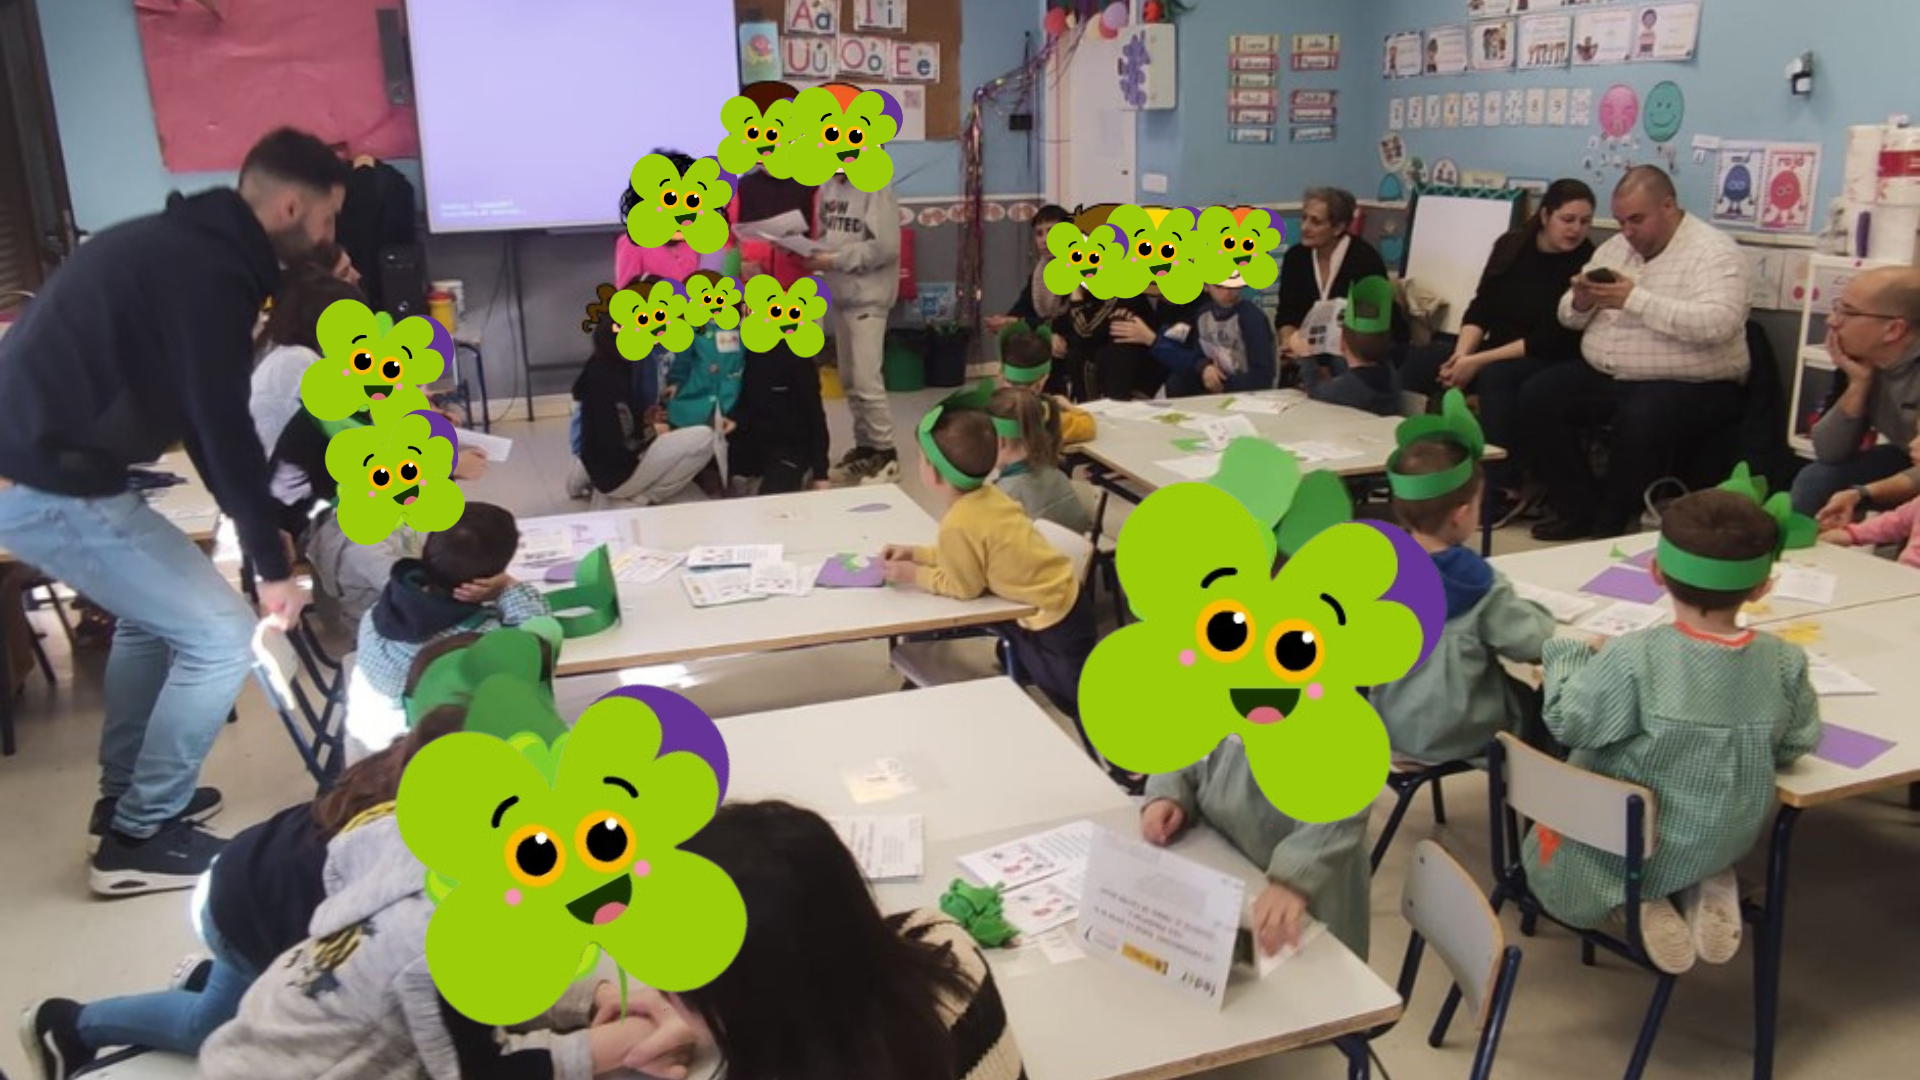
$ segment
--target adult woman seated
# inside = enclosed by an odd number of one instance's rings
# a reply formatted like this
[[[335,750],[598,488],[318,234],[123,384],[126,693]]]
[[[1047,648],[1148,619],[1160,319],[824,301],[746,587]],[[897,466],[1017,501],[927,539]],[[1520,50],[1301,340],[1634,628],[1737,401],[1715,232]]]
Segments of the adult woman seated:
[[[1358,209],[1352,193],[1332,187],[1309,188],[1304,197],[1299,242],[1288,248],[1281,260],[1278,301],[1275,322],[1283,362],[1300,365],[1301,381],[1309,387],[1320,378],[1344,374],[1345,365],[1336,348],[1330,348],[1324,334],[1338,323],[1338,308],[1359,279],[1387,275],[1385,264],[1377,249],[1361,237],[1349,234]]]
[[[1403,387],[1427,395],[1452,386],[1478,395],[1480,421],[1488,441],[1509,451],[1508,461],[1486,463],[1493,496],[1486,503],[1489,519],[1502,522],[1524,508],[1523,483],[1528,467],[1526,449],[1515,445],[1521,389],[1529,380],[1556,363],[1579,359],[1579,333],[1563,327],[1556,310],[1567,281],[1582,270],[1595,252],[1589,235],[1597,200],[1589,185],[1575,179],[1560,179],[1548,188],[1535,215],[1495,243],[1455,344],[1436,344],[1411,353],[1402,370]]]

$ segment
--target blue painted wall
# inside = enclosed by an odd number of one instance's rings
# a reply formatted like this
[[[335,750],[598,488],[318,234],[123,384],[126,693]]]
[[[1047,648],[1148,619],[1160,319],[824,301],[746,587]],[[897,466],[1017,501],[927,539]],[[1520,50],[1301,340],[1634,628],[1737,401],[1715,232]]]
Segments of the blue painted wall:
[[[65,161],[79,227],[96,231],[121,220],[158,210],[170,189],[190,191],[233,182],[233,173],[169,173],[162,164],[132,0],[42,0],[39,11]],[[1031,30],[1039,48],[1038,0],[963,0],[963,37],[966,43],[960,58],[964,108],[974,87],[1020,64],[1025,43],[1022,31]],[[986,130],[987,192],[1009,194],[1039,191],[1041,152],[1036,138],[1030,155],[1027,134],[1009,132],[1004,121],[989,111]],[[961,190],[960,158],[957,141],[897,145],[898,193],[903,196],[957,196]],[[417,161],[394,162],[420,187]]]

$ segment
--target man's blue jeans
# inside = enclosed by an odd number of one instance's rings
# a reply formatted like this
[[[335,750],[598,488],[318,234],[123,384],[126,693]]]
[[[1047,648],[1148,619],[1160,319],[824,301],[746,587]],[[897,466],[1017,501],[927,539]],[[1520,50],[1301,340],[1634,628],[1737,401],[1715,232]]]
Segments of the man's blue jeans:
[[[188,806],[202,765],[249,672],[251,639],[258,615],[193,542],[134,493],[88,499],[53,494],[17,485],[0,490],[0,543],[20,559],[81,592],[117,617],[118,623],[105,673],[105,711],[100,752],[102,796],[119,799],[111,827],[127,836],[147,837]]]
[[[113,998],[84,1005],[77,1022],[83,1042],[96,1051],[106,1047],[137,1046],[187,1055],[197,1055],[204,1040],[219,1027],[233,1019],[245,993],[259,975],[222,937],[206,904],[209,876],[204,873],[192,897],[200,934],[214,962],[204,987],[199,992],[177,989]]]
[[[1901,472],[1912,465],[1907,448],[1891,445],[1877,445],[1838,464],[1809,463],[1794,478],[1791,495],[1792,507],[1796,512],[1811,516],[1817,514],[1834,494],[1858,484],[1869,484]]]

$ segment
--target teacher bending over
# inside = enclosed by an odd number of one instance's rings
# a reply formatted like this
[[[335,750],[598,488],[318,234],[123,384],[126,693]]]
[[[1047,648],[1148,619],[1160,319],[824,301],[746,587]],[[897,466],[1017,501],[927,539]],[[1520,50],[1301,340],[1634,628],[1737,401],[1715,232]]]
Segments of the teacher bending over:
[[[1326,336],[1328,330],[1339,325],[1340,309],[1355,283],[1367,277],[1385,277],[1387,272],[1380,253],[1364,239],[1349,234],[1358,208],[1355,198],[1349,191],[1328,187],[1310,188],[1304,195],[1299,242],[1288,248],[1282,258],[1275,326],[1283,359],[1302,364],[1302,380],[1309,388],[1318,378],[1342,375],[1346,366]]]
[[[257,570],[262,607],[289,627],[306,601],[291,575],[264,453],[249,414],[253,325],[281,270],[333,236],[348,169],[319,139],[283,128],[256,143],[243,164],[238,186],[171,200],[164,212],[113,227],[83,246],[62,266],[0,347],[0,545],[95,600],[119,619],[106,670],[100,793],[91,828],[99,840],[89,880],[94,892],[114,896],[192,886],[226,842],[193,827],[220,808],[220,793],[195,786],[200,768],[248,673],[255,613],[194,543],[128,488],[128,467],[153,460],[181,440]]]

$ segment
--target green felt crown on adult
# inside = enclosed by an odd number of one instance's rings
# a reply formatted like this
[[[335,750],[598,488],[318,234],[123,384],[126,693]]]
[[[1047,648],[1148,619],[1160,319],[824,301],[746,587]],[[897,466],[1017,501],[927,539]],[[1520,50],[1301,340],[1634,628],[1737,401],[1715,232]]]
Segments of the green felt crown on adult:
[[[1404,500],[1415,501],[1438,498],[1457,490],[1471,479],[1474,466],[1484,455],[1486,443],[1483,431],[1460,390],[1454,387],[1443,395],[1441,414],[1410,417],[1396,428],[1397,449],[1386,464],[1389,486],[1395,496]],[[1408,447],[1421,440],[1446,440],[1461,446],[1468,456],[1458,464],[1440,472],[1413,475],[1398,472],[1400,457]]]
[[[939,447],[934,437],[934,430],[940,419],[949,410],[976,410],[986,414],[994,388],[993,379],[983,379],[973,385],[956,391],[937,404],[924,415],[917,429],[918,441],[930,465],[958,491],[975,491],[984,484],[986,476],[971,476],[954,465]]]
[[[1377,275],[1359,279],[1351,287],[1344,316],[1344,324],[1347,329],[1362,333],[1386,333],[1390,331],[1393,305],[1393,287],[1387,278]]]
[[[1777,539],[1772,552],[1749,559],[1724,559],[1689,551],[1674,543],[1663,533],[1657,547],[1656,558],[1662,573],[1673,580],[1698,588],[1720,591],[1750,590],[1767,579],[1775,562],[1786,550],[1812,547],[1819,532],[1815,519],[1793,512],[1788,492],[1770,493],[1766,477],[1753,475],[1747,463],[1741,462],[1718,488],[1752,500],[1777,524]]]
[[[1269,561],[1277,553],[1292,556],[1316,534],[1352,518],[1352,502],[1344,483],[1333,473],[1322,470],[1303,475],[1295,455],[1264,439],[1242,437],[1231,440],[1222,455],[1218,472],[1206,482],[1233,495],[1256,520],[1270,527],[1268,547]]]

